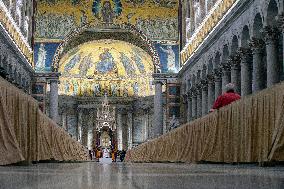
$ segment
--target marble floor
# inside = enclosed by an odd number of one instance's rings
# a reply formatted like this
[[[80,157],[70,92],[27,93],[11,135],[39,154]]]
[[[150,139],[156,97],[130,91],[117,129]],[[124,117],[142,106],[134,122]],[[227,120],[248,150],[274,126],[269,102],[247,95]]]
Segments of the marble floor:
[[[43,163],[27,166],[0,166],[0,189],[214,189],[284,189],[284,166],[268,167],[260,167],[253,165],[233,165],[211,164],[164,164],[150,163],[146,164],[116,163],[108,163],[87,162],[83,163]]]

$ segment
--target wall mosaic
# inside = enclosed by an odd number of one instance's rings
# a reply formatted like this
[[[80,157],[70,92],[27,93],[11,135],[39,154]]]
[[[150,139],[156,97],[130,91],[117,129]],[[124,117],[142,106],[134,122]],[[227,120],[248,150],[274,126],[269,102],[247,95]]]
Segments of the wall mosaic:
[[[67,34],[76,28],[84,25],[90,22],[112,23],[116,24],[129,23],[135,26],[146,34],[151,38],[155,40],[178,40],[178,0],[163,0],[159,1],[153,0],[145,0],[141,1],[133,0],[60,0],[43,0],[38,2],[37,6],[36,25],[36,38],[42,38],[63,39]]]
[[[59,45],[59,43],[35,43],[34,50],[35,72],[47,72],[51,71],[52,61],[56,50]]]
[[[100,40],[84,43],[75,48],[74,48],[64,55],[60,61],[58,70],[61,74],[60,80],[59,93],[62,94],[76,96],[102,96],[106,93],[110,96],[148,96],[153,95],[154,91],[152,84],[152,74],[154,70],[153,62],[149,54],[140,48],[124,41],[113,40],[107,39],[109,40]]]
[[[175,44],[167,44],[155,43],[156,50],[158,53],[160,58],[161,66],[161,72],[164,73],[178,73],[179,69],[180,69],[179,62],[179,45]]]

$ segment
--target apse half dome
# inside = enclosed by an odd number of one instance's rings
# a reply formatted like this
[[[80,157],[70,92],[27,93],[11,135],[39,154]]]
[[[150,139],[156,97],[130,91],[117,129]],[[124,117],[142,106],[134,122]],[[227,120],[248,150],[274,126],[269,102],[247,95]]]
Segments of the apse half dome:
[[[152,84],[153,79],[152,75],[154,71],[154,66],[151,56],[142,49],[141,48],[124,41],[104,39],[84,43],[74,48],[63,56],[59,63],[59,72],[61,73],[59,90],[59,94],[73,96],[103,96],[105,93],[109,96],[116,97],[139,96],[150,96],[154,94],[154,88]]]

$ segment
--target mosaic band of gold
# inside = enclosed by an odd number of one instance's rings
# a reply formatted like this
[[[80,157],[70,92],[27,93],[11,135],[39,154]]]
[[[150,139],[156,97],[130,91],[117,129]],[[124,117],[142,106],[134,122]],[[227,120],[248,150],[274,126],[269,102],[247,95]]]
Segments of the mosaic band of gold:
[[[33,51],[30,51],[29,49],[24,42],[21,37],[19,33],[16,29],[15,27],[7,16],[5,12],[1,6],[0,7],[0,22],[5,28],[13,40],[24,55],[30,64],[33,66]]]
[[[186,62],[189,58],[195,51],[198,47],[212,30],[227,12],[237,0],[222,0],[224,1],[220,1],[215,10],[209,15],[207,19],[202,22],[204,22],[199,31],[192,37],[191,42],[181,53],[181,63],[182,65],[186,63]]]

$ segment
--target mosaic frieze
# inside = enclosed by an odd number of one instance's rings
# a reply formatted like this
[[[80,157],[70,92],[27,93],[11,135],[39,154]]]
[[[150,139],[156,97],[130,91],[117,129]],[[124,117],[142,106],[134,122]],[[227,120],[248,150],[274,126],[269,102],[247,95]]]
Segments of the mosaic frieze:
[[[160,1],[150,0],[145,1],[129,0],[78,0],[74,2],[74,0],[44,0],[39,2],[38,1],[37,9],[38,11],[36,17],[36,38],[62,38],[75,28],[82,26],[90,22],[97,22],[111,24],[116,24],[129,23],[135,26],[145,33],[151,38],[157,40],[178,40],[178,1],[174,0],[164,0]]]

